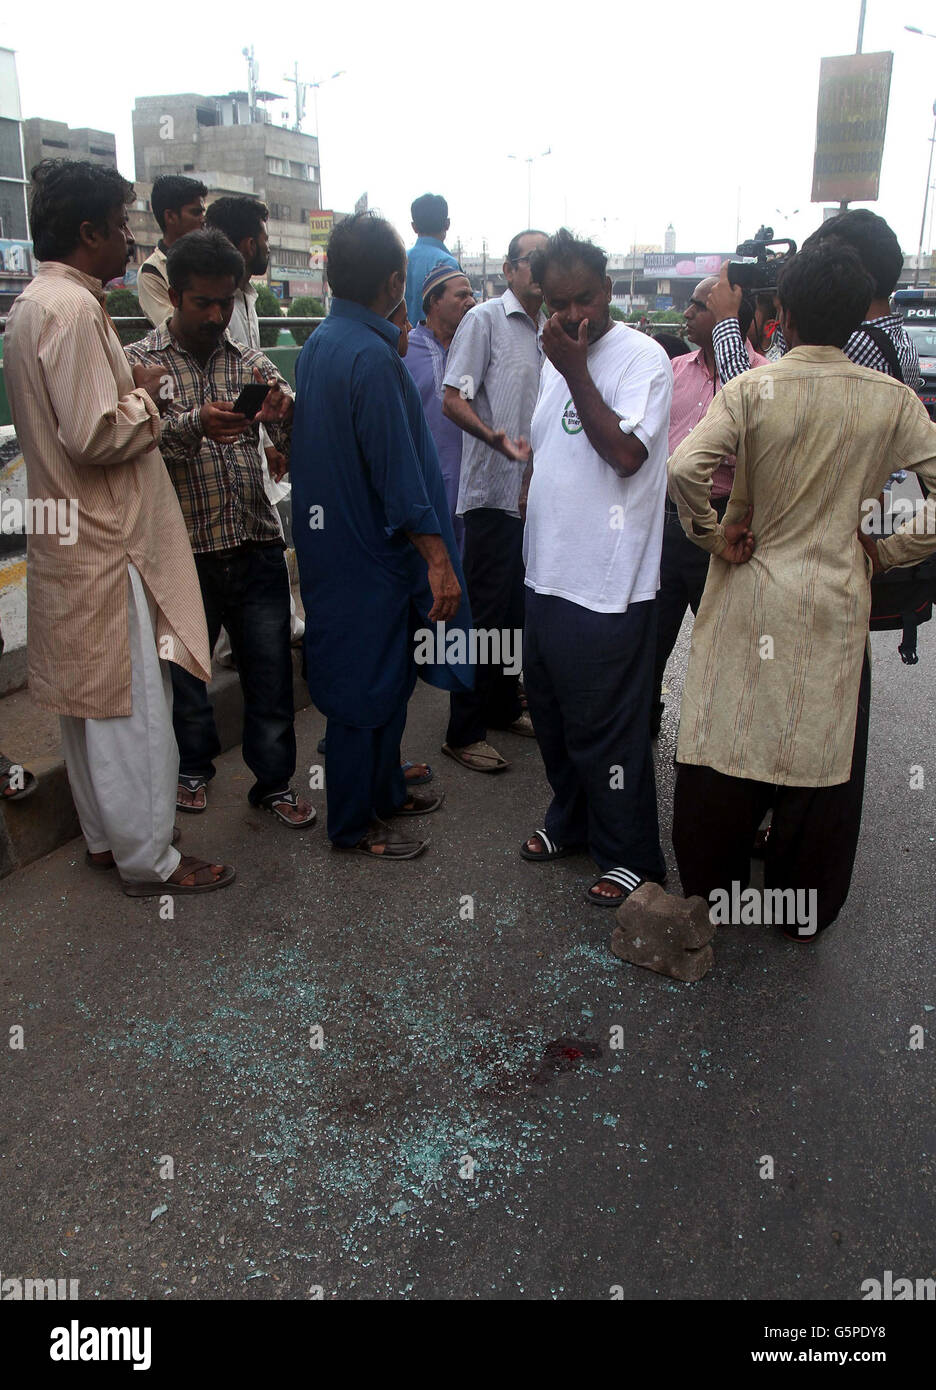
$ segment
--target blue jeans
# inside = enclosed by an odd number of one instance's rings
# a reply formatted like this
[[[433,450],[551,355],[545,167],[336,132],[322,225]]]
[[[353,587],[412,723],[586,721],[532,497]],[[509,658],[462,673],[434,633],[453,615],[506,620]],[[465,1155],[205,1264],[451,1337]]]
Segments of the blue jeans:
[[[234,550],[196,555],[195,560],[203,598],[210,646],[213,650],[222,625],[228,630],[244,698],[243,758],[257,780],[247,797],[254,804],[266,795],[286,789],[295,772],[296,760],[288,573],[281,544],[246,543]],[[171,667],[174,698],[173,724],[180,755],[180,775],[210,780],[215,774],[213,759],[222,751],[206,685],[173,663]]]

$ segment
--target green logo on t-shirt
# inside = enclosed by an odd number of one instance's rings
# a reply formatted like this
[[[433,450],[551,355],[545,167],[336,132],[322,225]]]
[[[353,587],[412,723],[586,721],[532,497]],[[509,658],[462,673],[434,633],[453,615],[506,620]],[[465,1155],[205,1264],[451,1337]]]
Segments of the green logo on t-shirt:
[[[563,410],[561,421],[563,429],[569,434],[576,434],[582,432],[583,426],[571,397],[567,402]]]

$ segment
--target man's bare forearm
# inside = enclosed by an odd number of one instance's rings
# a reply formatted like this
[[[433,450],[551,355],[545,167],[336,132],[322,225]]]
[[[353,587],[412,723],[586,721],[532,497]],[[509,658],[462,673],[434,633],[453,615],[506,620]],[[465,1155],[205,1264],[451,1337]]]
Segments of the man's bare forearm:
[[[436,567],[451,563],[448,550],[440,534],[423,534],[406,532],[407,536],[429,567]]]
[[[645,446],[633,434],[625,434],[620,428],[620,418],[605,402],[590,376],[587,372],[582,376],[567,380],[579,418],[589,441],[600,456],[620,477],[634,476],[648,456]]]
[[[457,388],[447,386],[444,391],[443,404],[443,413],[465,432],[482,441],[489,447],[494,447],[495,431],[483,422],[470,402],[462,396]]]

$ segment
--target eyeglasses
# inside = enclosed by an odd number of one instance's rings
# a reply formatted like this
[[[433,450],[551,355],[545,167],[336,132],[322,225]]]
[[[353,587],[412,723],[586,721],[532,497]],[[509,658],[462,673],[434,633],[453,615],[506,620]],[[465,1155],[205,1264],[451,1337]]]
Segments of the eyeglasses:
[[[708,312],[708,305],[697,299],[690,299],[688,307],[692,307],[701,312]]]
[[[535,253],[527,253],[526,255],[518,256],[520,257],[511,258],[511,263],[516,266],[525,263],[529,265],[531,260],[531,256]]]

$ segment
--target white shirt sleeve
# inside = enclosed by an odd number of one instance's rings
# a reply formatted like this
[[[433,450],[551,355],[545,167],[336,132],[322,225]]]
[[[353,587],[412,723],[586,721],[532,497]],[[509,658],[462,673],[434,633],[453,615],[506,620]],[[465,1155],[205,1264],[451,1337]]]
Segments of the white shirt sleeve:
[[[644,356],[631,363],[621,375],[610,406],[621,418],[621,429],[634,434],[644,445],[649,452],[661,434],[668,434],[673,383],[672,370],[667,359],[660,361]]]

